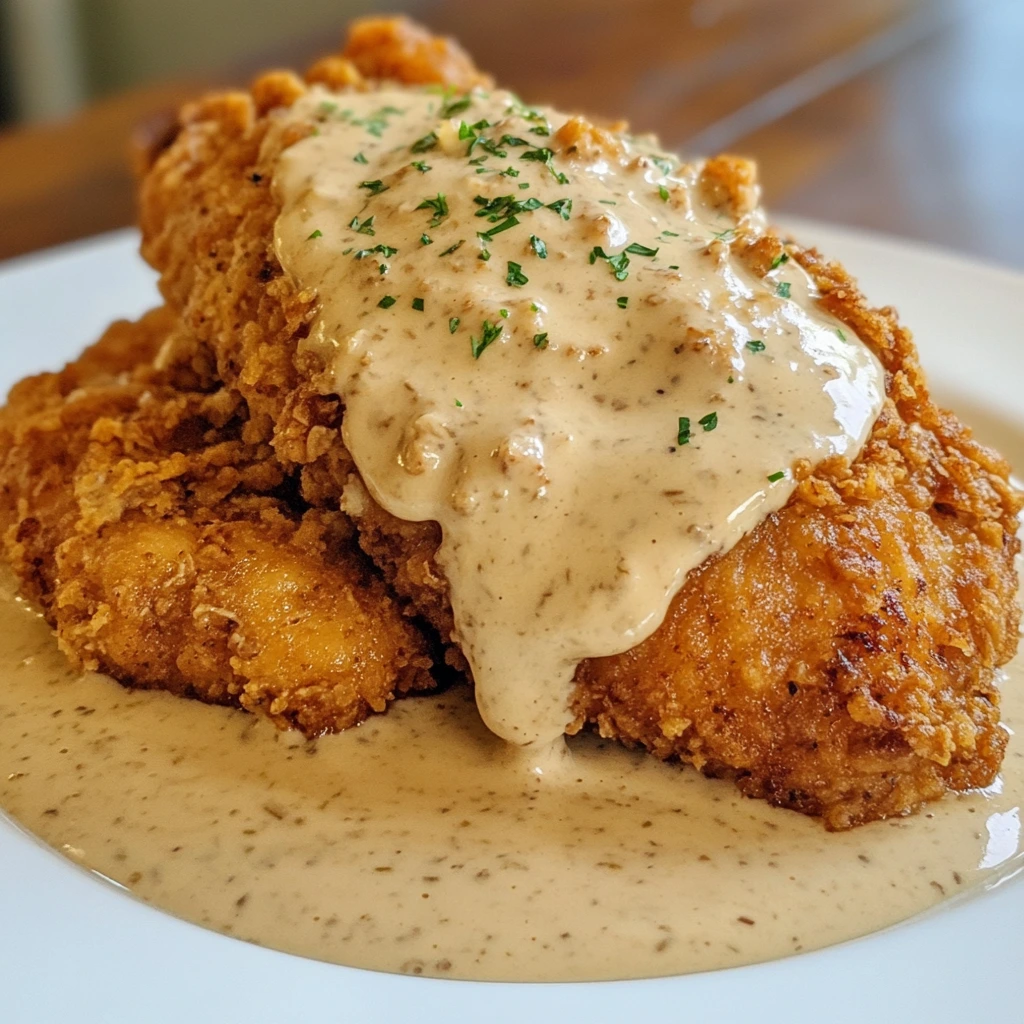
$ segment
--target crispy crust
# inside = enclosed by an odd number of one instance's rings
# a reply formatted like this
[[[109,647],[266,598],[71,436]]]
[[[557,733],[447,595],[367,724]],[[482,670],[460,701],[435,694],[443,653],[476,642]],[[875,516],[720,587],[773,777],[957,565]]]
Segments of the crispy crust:
[[[656,634],[627,654],[584,662],[578,671],[571,732],[586,727],[734,779],[745,793],[814,815],[836,829],[911,810],[929,799],[993,781],[1004,751],[995,669],[1011,657],[1017,644],[1016,518],[1022,503],[1008,483],[1008,466],[930,400],[913,343],[891,309],[871,310],[841,267],[776,236],[747,230],[739,240],[752,267],[763,273],[783,248],[815,277],[828,308],[870,346],[886,368],[886,405],[860,458],[798,468],[800,484],[792,500],[730,551],[693,571]],[[197,520],[187,502],[168,506],[190,518],[173,526],[237,550],[232,502],[273,501],[263,546],[253,545],[252,570],[312,543],[327,551],[348,528],[337,504],[355,470],[340,437],[341,408],[335,397],[319,395],[317,363],[296,350],[316,312],[315,295],[295,292],[274,257],[272,173],[278,151],[305,133],[271,136],[275,108],[292,104],[307,86],[294,75],[277,73],[258,79],[250,93],[213,95],[184,110],[177,138],[155,159],[142,185],[143,254],[161,272],[161,289],[173,324],[159,361],[169,388],[232,396],[245,444],[261,454],[249,462],[233,451],[223,466],[251,465],[281,474],[278,484],[241,482]],[[365,76],[468,84],[481,78],[462,53],[401,21],[369,21],[354,26],[346,54],[316,64],[306,80],[361,89]],[[364,495],[358,500],[358,539],[405,607],[448,638],[452,625],[446,582],[432,561],[440,538],[436,524],[399,522]],[[750,162],[722,156],[706,163],[701,183],[709,195],[741,215],[756,202],[756,176]],[[35,571],[13,556],[27,587],[47,601],[54,588],[45,556]],[[110,528],[91,535],[96,557],[120,543]],[[202,586],[222,586],[215,558],[199,567]],[[78,539],[55,571],[76,576]],[[135,519],[122,513],[128,551],[138,551]],[[194,686],[198,668],[178,661],[181,687]],[[271,687],[287,659],[272,660],[263,681]],[[153,681],[177,649],[172,641],[154,665]],[[275,619],[274,593],[252,615]],[[65,629],[65,642],[80,655],[86,643]],[[140,651],[148,640],[141,621],[133,626]],[[455,646],[445,656],[457,669],[466,667]],[[294,642],[322,646],[311,632]],[[246,528],[267,517],[244,513]],[[306,728],[300,711],[289,719]]]

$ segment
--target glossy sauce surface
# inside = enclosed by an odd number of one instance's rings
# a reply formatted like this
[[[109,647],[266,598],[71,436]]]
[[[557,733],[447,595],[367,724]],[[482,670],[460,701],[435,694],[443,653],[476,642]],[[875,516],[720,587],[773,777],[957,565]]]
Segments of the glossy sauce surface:
[[[655,631],[689,570],[737,541],[792,494],[794,463],[859,451],[881,407],[883,373],[864,345],[817,305],[809,277],[783,254],[764,279],[742,260],[739,234],[765,230],[753,195],[741,210],[730,204],[700,164],[681,164],[643,140],[604,131],[555,111],[526,109],[505,91],[452,97],[409,88],[334,94],[315,88],[282,117],[280,130],[293,134],[312,124],[315,133],[283,150],[272,176],[282,208],[276,227],[277,255],[298,286],[319,296],[320,312],[308,342],[331,366],[324,386],[345,400],[344,439],[361,473],[346,495],[346,510],[358,517],[363,487],[400,519],[438,521],[444,537],[437,559],[450,585],[457,638],[472,668],[480,712],[493,732],[519,745],[551,743],[564,731],[573,674],[580,659],[626,651]]]
[[[567,754],[539,766],[486,730],[466,689],[402,701],[357,729],[310,743],[245,713],[182,700],[165,693],[129,692],[103,676],[72,674],[40,617],[13,594],[5,576],[0,612],[0,808],[66,856],[173,914],[246,940],[320,959],[386,971],[481,979],[548,980],[628,978],[691,972],[780,957],[868,933],[978,887],[993,884],[1024,867],[1020,827],[1024,758],[1019,736],[1012,737],[1001,778],[988,792],[947,798],[916,815],[829,835],[818,821],[740,797],[733,786],[584,735],[570,740]],[[1024,723],[1024,676],[1018,659],[1004,685],[1004,714],[1011,727]]]

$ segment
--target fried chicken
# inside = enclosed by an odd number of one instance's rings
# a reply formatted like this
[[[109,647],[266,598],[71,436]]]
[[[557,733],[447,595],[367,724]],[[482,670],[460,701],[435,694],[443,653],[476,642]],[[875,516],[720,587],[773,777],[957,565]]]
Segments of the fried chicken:
[[[0,417],[0,527],[4,528],[4,550],[27,595],[40,602],[63,648],[75,662],[140,687],[159,687],[214,703],[237,704],[313,734],[350,727],[400,693],[432,687],[430,651],[420,632],[401,614],[383,583],[354,544],[352,524],[340,511],[305,507],[269,446],[252,431],[245,403],[228,388],[197,390],[191,367],[165,373],[153,365],[177,323],[167,309],[156,310],[135,324],[117,323],[77,361],[58,374],[44,374],[18,383]]]
[[[67,652],[124,680],[259,709],[311,733],[350,725],[397,693],[429,687],[430,636],[440,636],[449,665],[468,671],[455,643],[447,582],[434,561],[441,534],[436,523],[402,522],[383,510],[362,487],[341,436],[342,409],[316,356],[299,348],[317,314],[316,295],[296,290],[275,257],[273,172],[279,151],[309,133],[311,125],[274,133],[277,116],[315,82],[337,89],[372,87],[372,78],[470,85],[487,80],[457,47],[404,22],[368,20],[354,26],[346,53],[317,63],[305,81],[285,72],[262,76],[250,91],[210,96],[184,109],[173,142],[150,157],[141,189],[142,254],[158,271],[166,307],[135,325],[116,325],[92,354],[63,372],[18,384],[0,423],[4,548],[27,593],[41,601]],[[930,399],[913,343],[891,309],[871,310],[842,268],[770,232],[742,240],[748,264],[762,275],[782,253],[802,264],[818,284],[826,308],[860,335],[885,367],[887,400],[861,455],[800,468],[796,495],[733,548],[692,571],[657,632],[626,654],[584,661],[577,671],[570,732],[588,728],[735,781],[746,794],[821,817],[833,829],[910,811],[946,792],[990,784],[1002,759],[1007,736],[999,723],[998,668],[1016,651],[1018,618],[1014,564],[1020,498],[1008,482],[1008,466]],[[703,184],[727,203],[748,205],[757,185],[748,162],[723,156],[704,165]]]

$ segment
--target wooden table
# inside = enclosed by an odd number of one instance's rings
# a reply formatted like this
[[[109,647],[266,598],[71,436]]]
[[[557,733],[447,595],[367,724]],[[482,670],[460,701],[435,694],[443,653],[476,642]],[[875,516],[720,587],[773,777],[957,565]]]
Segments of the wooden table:
[[[474,0],[422,0],[414,13],[433,28],[458,36],[481,64],[526,98],[630,119],[635,128],[659,132],[665,144],[692,153],[729,149],[760,160],[768,204],[778,213],[798,213],[933,242],[1024,268],[1024,191],[1024,94],[1019,67],[1024,49],[1024,2],[1017,0],[519,0],[513,7]],[[322,39],[296,43],[245,68],[226,69],[220,79],[152,85],[99,102],[66,122],[0,133],[0,258],[131,223],[133,186],[125,155],[132,132],[156,130],[182,100],[206,87],[244,81],[261,66],[282,63],[304,64],[335,41]]]

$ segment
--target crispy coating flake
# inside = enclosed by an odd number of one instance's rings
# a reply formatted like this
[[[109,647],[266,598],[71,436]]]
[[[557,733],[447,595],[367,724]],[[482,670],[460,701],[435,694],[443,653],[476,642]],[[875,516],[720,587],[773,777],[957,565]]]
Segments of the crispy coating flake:
[[[351,527],[408,614],[420,616],[446,640],[453,630],[447,583],[435,565],[438,525],[398,521],[366,495],[340,438],[340,404],[319,379],[323,368],[296,348],[316,314],[315,295],[294,290],[274,257],[272,174],[278,151],[305,131],[268,143],[274,108],[291,104],[306,87],[296,76],[277,73],[258,79],[251,92],[212,95],[183,110],[176,138],[161,152],[148,154],[140,198],[144,256],[159,270],[166,308],[133,328],[115,327],[103,342],[105,370],[72,395],[72,376],[21,384],[11,396],[13,420],[28,401],[55,456],[31,453],[7,418],[0,423],[7,552],[28,591],[43,601],[70,653],[143,683],[259,707],[306,730],[342,726],[383,705],[387,673],[339,710],[323,683],[340,657],[367,657],[366,637],[381,633],[396,691],[425,685],[426,646],[394,612],[392,599],[350,552]],[[735,781],[744,793],[821,817],[831,829],[912,811],[947,792],[991,783],[1005,750],[996,673],[1017,647],[1016,524],[1021,505],[1004,462],[931,401],[913,343],[891,309],[871,310],[841,267],[772,233],[758,235],[741,223],[736,242],[753,269],[763,274],[784,250],[814,276],[826,307],[868,344],[886,367],[887,402],[859,458],[798,467],[799,486],[792,500],[731,550],[691,573],[657,633],[626,654],[584,662],[578,669],[570,732],[588,728]],[[354,25],[345,54],[315,64],[306,81],[366,89],[375,77],[466,86],[484,79],[459,49],[405,22],[372,19]],[[740,219],[757,201],[756,173],[750,162],[726,156],[707,161],[701,186]],[[166,338],[153,369],[153,326]],[[444,656],[458,670],[467,666],[451,643]],[[164,426],[154,428],[146,402],[157,402]],[[142,401],[149,373],[164,389]],[[115,487],[92,486],[113,470]],[[293,624],[292,607],[309,617]]]

